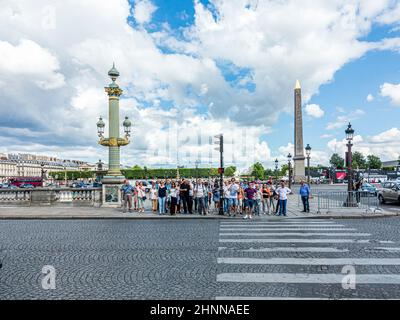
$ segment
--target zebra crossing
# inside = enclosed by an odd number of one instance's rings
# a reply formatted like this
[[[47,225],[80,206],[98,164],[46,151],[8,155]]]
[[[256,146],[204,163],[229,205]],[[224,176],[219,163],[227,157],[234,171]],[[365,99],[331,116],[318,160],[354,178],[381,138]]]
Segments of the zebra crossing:
[[[231,299],[235,300],[250,299],[280,300],[307,299],[400,299],[400,250],[393,241],[373,239],[373,233],[360,232],[349,223],[314,219],[284,219],[286,220],[246,221],[221,221],[219,228],[219,246],[217,262],[218,266],[217,280],[219,288],[216,299],[221,300]]]

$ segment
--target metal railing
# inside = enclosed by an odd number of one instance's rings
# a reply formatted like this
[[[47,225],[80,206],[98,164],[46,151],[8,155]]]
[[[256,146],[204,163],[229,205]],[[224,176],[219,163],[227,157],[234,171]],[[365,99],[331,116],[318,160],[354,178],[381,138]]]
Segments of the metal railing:
[[[316,199],[318,208],[317,213],[321,213],[322,210],[326,210],[327,213],[333,209],[358,209],[365,210],[366,213],[371,212],[376,212],[377,210],[381,211],[379,200],[377,196],[368,192],[360,191],[340,191],[336,192],[328,191],[326,192],[318,192]]]

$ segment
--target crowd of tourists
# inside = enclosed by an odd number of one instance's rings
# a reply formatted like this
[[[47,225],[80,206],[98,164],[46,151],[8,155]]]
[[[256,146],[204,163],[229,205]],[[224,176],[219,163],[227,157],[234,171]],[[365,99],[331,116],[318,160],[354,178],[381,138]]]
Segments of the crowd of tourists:
[[[205,215],[222,211],[224,215],[235,216],[241,216],[245,219],[252,219],[254,215],[269,215],[286,216],[288,196],[292,191],[286,186],[284,180],[275,185],[271,179],[263,183],[257,182],[238,181],[234,178],[223,181],[222,189],[218,179],[214,181],[199,179],[159,180],[151,182],[151,186],[144,186],[143,182],[137,181],[132,185],[127,179],[121,189],[124,202],[124,212],[145,212],[145,202],[150,201],[152,212],[160,215],[193,214]],[[300,189],[300,193],[303,203],[304,212],[309,212],[310,187],[302,181]]]

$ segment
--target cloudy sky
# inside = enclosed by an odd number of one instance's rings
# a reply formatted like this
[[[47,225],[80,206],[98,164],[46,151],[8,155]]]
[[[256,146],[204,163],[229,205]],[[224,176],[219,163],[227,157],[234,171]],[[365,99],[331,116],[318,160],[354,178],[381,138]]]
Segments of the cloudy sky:
[[[0,152],[27,152],[94,161],[107,158],[107,150],[97,144],[96,123],[98,115],[108,116],[108,104],[104,88],[110,81],[106,74],[114,61],[121,74],[118,82],[125,92],[121,100],[121,116],[129,115],[133,123],[132,143],[122,150],[122,162],[126,165],[168,166],[191,165],[199,158],[203,167],[218,161],[218,154],[209,143],[211,136],[223,132],[225,136],[226,163],[246,167],[258,160],[271,168],[276,157],[284,162],[288,152],[293,152],[293,89],[297,78],[301,83],[303,91],[304,143],[313,146],[312,163],[326,164],[332,152],[344,153],[344,130],[349,119],[356,131],[355,148],[367,154],[376,154],[384,160],[394,160],[400,156],[400,0],[203,0],[112,0],[0,0]]]

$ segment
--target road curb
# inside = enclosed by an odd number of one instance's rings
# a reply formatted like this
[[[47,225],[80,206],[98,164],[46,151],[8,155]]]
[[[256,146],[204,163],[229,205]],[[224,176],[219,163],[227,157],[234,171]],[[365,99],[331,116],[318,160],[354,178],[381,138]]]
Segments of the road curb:
[[[14,216],[0,216],[0,221],[3,220],[219,220],[242,221],[242,218],[234,218],[226,216],[189,216],[185,217],[165,216],[142,216],[138,217],[122,216],[89,216],[85,215],[79,216],[36,216],[16,215]],[[302,216],[279,218],[268,217],[261,219],[255,218],[256,221],[261,221],[265,220],[272,221],[282,221],[290,219],[322,219],[371,219],[393,217],[400,216],[400,213],[395,213],[375,214],[354,215],[341,215],[331,216],[322,214],[318,215]]]
[[[144,217],[114,216],[116,217],[110,216],[103,216],[105,217],[97,216],[96,217],[90,216],[8,216],[4,217],[0,216],[0,221],[3,220],[220,220],[231,219],[225,216],[217,217],[195,217],[197,216],[191,217],[173,217],[169,216],[161,217]]]

